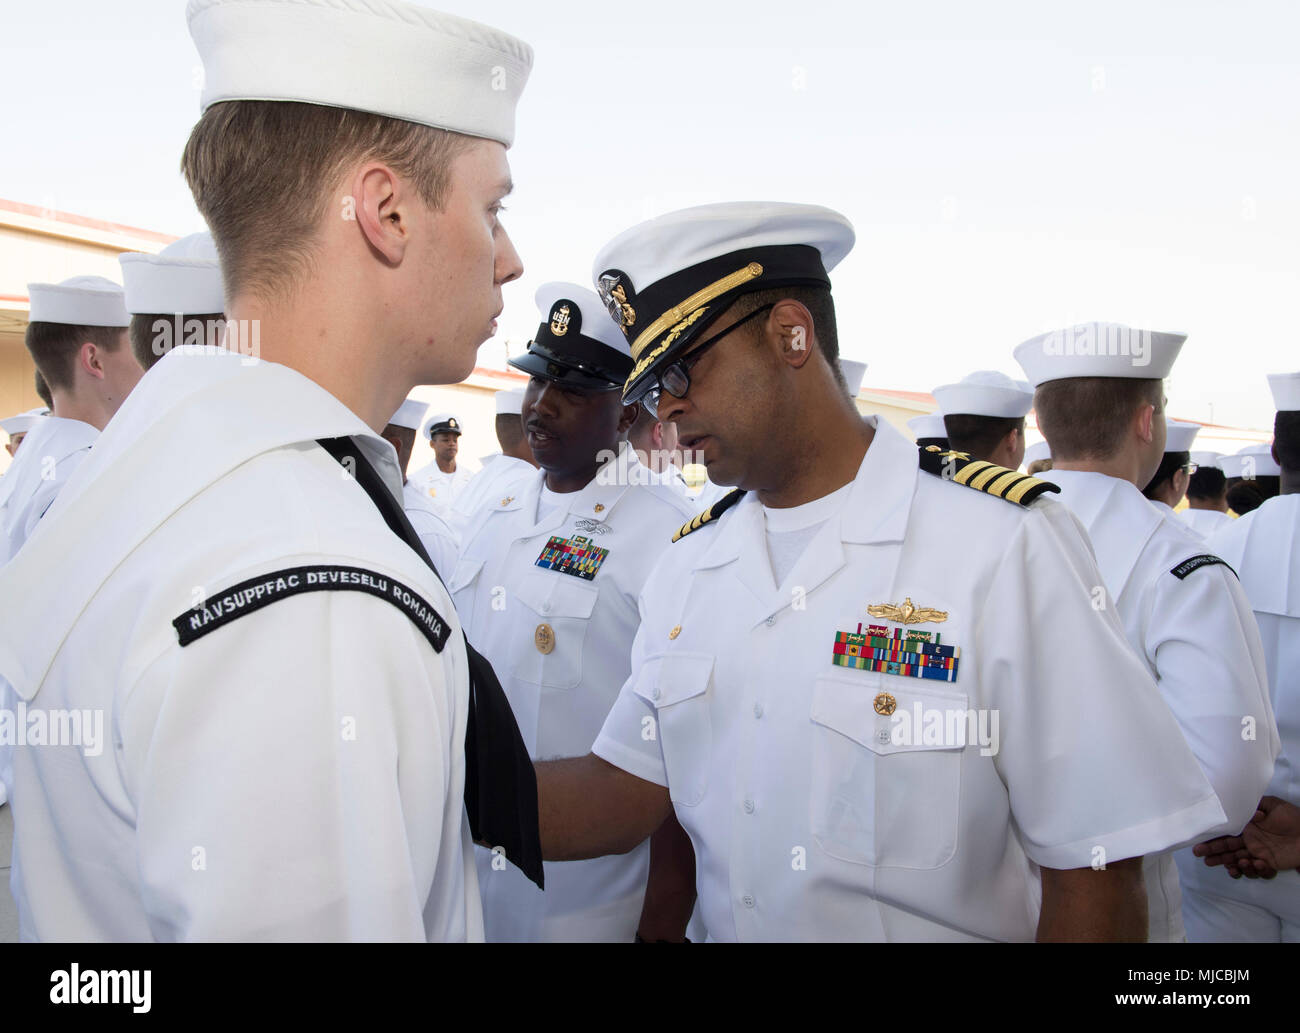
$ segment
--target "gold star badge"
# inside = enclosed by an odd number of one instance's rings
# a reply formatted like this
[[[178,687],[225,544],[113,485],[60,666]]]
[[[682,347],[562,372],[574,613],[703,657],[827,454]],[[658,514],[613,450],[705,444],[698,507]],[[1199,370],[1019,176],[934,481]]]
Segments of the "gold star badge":
[[[895,712],[897,705],[896,699],[890,694],[886,692],[882,692],[877,695],[873,702],[873,707],[876,713],[883,716],[890,716]]]

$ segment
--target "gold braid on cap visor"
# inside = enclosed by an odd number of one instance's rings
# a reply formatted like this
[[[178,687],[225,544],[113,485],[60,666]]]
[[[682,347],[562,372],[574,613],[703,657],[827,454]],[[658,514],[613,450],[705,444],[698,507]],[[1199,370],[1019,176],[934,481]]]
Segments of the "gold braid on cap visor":
[[[632,357],[638,360],[631,374],[626,381],[625,388],[635,380],[694,322],[703,314],[703,306],[720,296],[762,275],[764,267],[756,262],[751,262],[743,268],[706,286],[662,314],[637,337],[631,348]],[[641,354],[665,329],[670,331],[664,341],[642,358]]]

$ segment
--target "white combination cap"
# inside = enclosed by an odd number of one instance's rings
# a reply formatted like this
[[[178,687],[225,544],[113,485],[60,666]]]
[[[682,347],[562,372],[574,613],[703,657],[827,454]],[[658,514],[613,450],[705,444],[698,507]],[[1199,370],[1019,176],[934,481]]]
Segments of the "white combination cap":
[[[1224,454],[1212,451],[1191,451],[1190,456],[1191,461],[1201,468],[1213,468],[1222,469],[1221,462]]]
[[[55,284],[30,282],[27,286],[30,302],[29,321],[57,323],[78,326],[128,327],[131,320],[125,307],[122,287],[107,278],[96,276],[77,276]]]
[[[541,284],[534,297],[542,320],[525,354],[508,359],[508,364],[530,375],[562,384],[594,391],[606,391],[622,388],[633,366],[627,340],[609,314],[602,300],[588,288],[568,282],[555,281]]]
[[[515,133],[515,108],[531,69],[533,53],[529,45],[497,29],[463,18],[397,0],[190,0],[187,10],[189,28],[205,70],[200,109],[228,100],[255,100],[298,102],[352,109],[511,144]]]
[[[1274,402],[1275,408],[1279,411],[1300,411],[1300,372],[1271,374],[1267,377]]]
[[[1185,334],[1158,332],[1131,328],[1121,324],[1092,322],[1039,335],[1017,346],[1013,354],[1032,385],[1036,387],[1053,380],[1090,377],[1137,379],[1163,379],[1167,377],[1186,338]]]
[[[856,398],[861,388],[867,366],[866,362],[841,357],[838,361],[840,369],[845,381],[850,398]]]
[[[1029,464],[1040,460],[1046,460],[1051,458],[1050,447],[1049,443],[1045,440],[1028,445],[1026,448],[1023,464],[1027,469]]]
[[[1242,472],[1231,476],[1253,477],[1266,476],[1281,476],[1281,467],[1272,457],[1272,442],[1261,442],[1244,447],[1235,455],[1242,461]]]
[[[654,384],[657,372],[690,347],[738,298],[749,293],[790,286],[830,286],[829,273],[853,247],[855,237],[851,223],[841,214],[815,205],[761,202],[739,202],[700,206],[667,214],[625,230],[601,249],[593,265],[593,278],[600,298],[628,341],[635,365],[625,387],[624,402],[637,402]]]
[[[462,432],[461,424],[454,415],[447,413],[438,413],[428,418],[424,423],[421,429],[422,436],[427,440],[431,439],[434,434],[445,432],[460,436]]]
[[[970,415],[1007,418],[1021,418],[1032,408],[1034,389],[1028,382],[1016,380],[998,371],[981,370],[970,374],[956,383],[936,387],[932,392],[944,415]]]
[[[407,398],[388,422],[392,425],[418,431],[428,407],[427,403],[414,398]]]
[[[224,312],[223,286],[217,252],[210,233],[200,232],[178,239],[157,254],[126,253],[119,256],[123,277],[126,310],[130,313],[175,313],[195,315]]]
[[[916,439],[937,438],[947,438],[947,432],[942,413],[936,412],[915,417],[907,421],[906,425]]]
[[[1167,419],[1167,436],[1165,452],[1190,452],[1194,439],[1201,428],[1200,424],[1180,420]]]
[[[0,420],[0,428],[11,437],[28,432],[39,419],[49,414],[49,409],[40,407]]]
[[[523,389],[515,389],[496,391],[495,398],[496,415],[520,415],[522,411]]]

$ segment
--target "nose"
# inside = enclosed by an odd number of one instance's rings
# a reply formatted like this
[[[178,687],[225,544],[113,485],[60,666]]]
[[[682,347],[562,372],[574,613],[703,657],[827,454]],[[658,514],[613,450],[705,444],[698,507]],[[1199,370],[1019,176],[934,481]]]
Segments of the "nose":
[[[535,396],[532,400],[531,407],[537,414],[547,417],[554,417],[556,413],[556,408],[554,404],[555,394],[554,385],[549,382],[544,382],[537,391]]]
[[[522,261],[506,231],[501,229],[499,245],[496,255],[495,270],[495,282],[499,286],[517,279],[523,274],[523,268]]]
[[[687,409],[686,399],[675,397],[666,390],[662,390],[657,404],[657,417],[660,422],[676,421]]]

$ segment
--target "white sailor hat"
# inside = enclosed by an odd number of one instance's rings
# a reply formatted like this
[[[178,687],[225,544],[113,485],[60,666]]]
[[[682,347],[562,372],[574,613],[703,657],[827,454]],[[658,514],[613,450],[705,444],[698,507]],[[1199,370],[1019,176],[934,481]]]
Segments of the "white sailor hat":
[[[499,391],[495,393],[495,407],[497,415],[519,415],[522,411],[523,389],[518,388]]]
[[[1050,444],[1045,440],[1031,444],[1026,447],[1023,464],[1027,468],[1029,464],[1042,460],[1046,460],[1051,459]]]
[[[1210,468],[1222,469],[1221,462],[1224,454],[1213,451],[1190,451],[1190,458],[1198,467],[1203,469]]]
[[[414,398],[407,398],[400,406],[388,423],[395,426],[418,431],[429,404]]]
[[[861,389],[861,385],[867,368],[867,362],[840,357],[838,361],[840,369],[845,381],[850,398],[856,398]]]
[[[76,276],[56,284],[30,282],[27,286],[30,302],[29,321],[57,323],[78,326],[128,327],[130,318],[125,307],[122,287],[110,280],[99,276]]]
[[[1015,347],[1014,356],[1034,388],[1053,380],[1090,377],[1137,379],[1163,379],[1167,377],[1186,338],[1185,334],[1141,330],[1115,323],[1090,322],[1039,335]]]
[[[1300,411],[1300,372],[1284,373],[1270,374],[1267,378],[1274,401],[1275,408],[1279,411]]]
[[[157,254],[130,252],[119,256],[123,277],[126,310],[132,314],[176,313],[197,315],[224,312],[223,286],[217,252],[210,233],[200,232],[178,239]]]
[[[300,102],[364,111],[500,142],[508,147],[514,139],[516,105],[532,67],[533,53],[529,45],[499,30],[466,19],[397,0],[189,0],[187,22],[205,70],[200,109],[228,100],[257,100]]]
[[[1262,476],[1280,476],[1282,467],[1272,458],[1272,442],[1262,442],[1243,447],[1236,455],[1242,462],[1241,473],[1229,475],[1252,478]]]
[[[737,201],[675,211],[630,228],[611,240],[596,257],[592,273],[598,293],[628,341],[635,365],[624,388],[624,402],[635,403],[656,384],[658,372],[689,348],[736,299],[748,293],[789,286],[830,286],[829,273],[852,248],[855,234],[846,217],[817,205]]]
[[[970,374],[955,383],[934,388],[932,393],[944,415],[970,415],[1005,418],[1023,417],[1033,405],[1034,388],[1025,381],[1019,381],[997,371],[981,370]]]
[[[633,368],[628,342],[613,322],[600,298],[588,288],[565,282],[548,282],[537,289],[535,300],[543,319],[526,353],[508,360],[510,365],[533,376],[593,391],[607,391],[621,388]]]
[[[936,412],[920,415],[907,421],[906,425],[916,439],[947,438],[947,432],[944,422],[942,412]]]
[[[1201,428],[1200,424],[1180,420],[1166,419],[1167,433],[1165,449],[1166,453],[1190,452],[1194,439]]]
[[[15,435],[27,433],[38,420],[50,413],[46,407],[39,407],[0,420],[0,428],[12,438]]]
[[[422,428],[422,436],[427,440],[437,433],[452,433],[458,436],[462,434],[461,425],[455,416],[448,413],[439,413],[430,417],[425,422]]]

